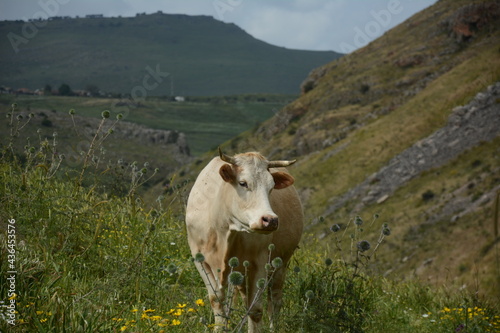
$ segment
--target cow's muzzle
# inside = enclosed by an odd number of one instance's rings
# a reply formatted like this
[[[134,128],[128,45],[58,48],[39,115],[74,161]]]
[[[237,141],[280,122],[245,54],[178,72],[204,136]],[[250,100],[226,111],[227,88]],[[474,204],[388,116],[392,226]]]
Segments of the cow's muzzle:
[[[260,223],[261,227],[259,231],[270,232],[277,230],[279,225],[277,216],[269,215],[265,215],[261,217]]]

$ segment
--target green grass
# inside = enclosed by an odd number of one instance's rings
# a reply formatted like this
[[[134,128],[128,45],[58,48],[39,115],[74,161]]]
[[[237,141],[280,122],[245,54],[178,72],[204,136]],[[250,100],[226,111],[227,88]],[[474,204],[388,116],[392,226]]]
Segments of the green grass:
[[[65,169],[50,159],[54,149],[47,145],[27,152],[23,163],[5,147],[0,162],[0,235],[2,272],[16,270],[14,296],[4,274],[0,286],[0,301],[4,304],[15,304],[16,311],[14,327],[4,320],[9,314],[7,308],[1,308],[0,328],[16,332],[129,332],[146,331],[201,332],[214,325],[205,289],[192,260],[187,243],[182,210],[173,209],[172,198],[160,197],[154,202],[145,202],[136,192],[137,182],[124,179],[122,186],[129,188],[128,195],[112,196],[100,186],[99,175],[86,174],[94,181],[86,187],[80,186],[81,169]],[[397,282],[387,280],[376,274],[377,260],[376,253],[392,235],[381,236],[382,219],[363,217],[346,221],[330,243],[331,250],[323,253],[311,234],[303,235],[307,246],[301,246],[292,259],[284,294],[284,307],[277,323],[277,332],[448,332],[461,328],[469,332],[492,332],[500,328],[499,310],[466,292],[450,294],[444,289],[434,289],[414,281]],[[245,311],[237,301],[232,307],[228,331],[237,331]],[[183,202],[187,196],[185,184],[178,184],[173,199]],[[365,240],[371,243],[370,250],[358,251],[358,243]]]

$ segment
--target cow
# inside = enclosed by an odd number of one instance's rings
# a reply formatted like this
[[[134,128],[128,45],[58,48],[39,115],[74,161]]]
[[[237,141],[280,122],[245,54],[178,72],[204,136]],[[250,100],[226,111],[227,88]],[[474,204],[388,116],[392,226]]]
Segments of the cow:
[[[303,229],[303,209],[298,195],[293,185],[294,179],[285,168],[296,161],[269,161],[259,153],[251,152],[228,156],[219,149],[219,156],[212,159],[199,175],[192,188],[187,202],[186,225],[189,245],[193,256],[203,260],[195,260],[195,264],[207,288],[210,302],[215,318],[215,328],[221,330],[226,322],[226,292],[228,284],[228,276],[231,270],[228,264],[229,259],[236,257],[247,264],[233,268],[245,274],[245,282],[238,289],[248,312],[248,332],[259,332],[262,327],[263,307],[261,301],[256,296],[259,291],[257,281],[269,278],[269,265],[266,271],[266,263],[277,257],[282,259],[283,265],[272,273],[272,279],[268,285],[268,312],[271,323],[280,309],[282,301],[282,292],[287,264],[300,241]]]

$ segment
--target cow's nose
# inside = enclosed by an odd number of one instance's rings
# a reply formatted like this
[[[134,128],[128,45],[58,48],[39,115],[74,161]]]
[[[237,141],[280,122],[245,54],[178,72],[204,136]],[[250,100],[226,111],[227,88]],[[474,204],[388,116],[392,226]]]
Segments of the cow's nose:
[[[261,219],[263,229],[267,231],[273,231],[277,229],[278,227],[278,218],[277,216],[269,215],[263,215]]]

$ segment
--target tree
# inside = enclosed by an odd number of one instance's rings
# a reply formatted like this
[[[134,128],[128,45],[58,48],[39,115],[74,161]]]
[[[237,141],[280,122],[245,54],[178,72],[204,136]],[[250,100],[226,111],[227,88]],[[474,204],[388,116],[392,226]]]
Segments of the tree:
[[[51,95],[52,93],[52,87],[48,84],[47,83],[44,87],[43,92],[44,95]]]
[[[59,87],[58,91],[61,96],[71,96],[73,93],[69,85],[65,83],[64,83]]]
[[[86,91],[90,93],[90,95],[94,97],[99,95],[99,89],[96,85],[92,84],[88,84],[85,89]]]

